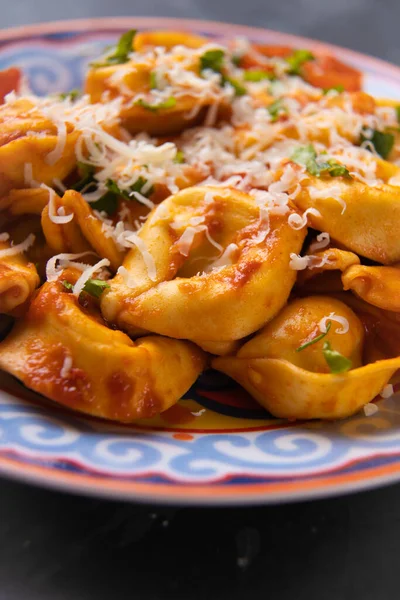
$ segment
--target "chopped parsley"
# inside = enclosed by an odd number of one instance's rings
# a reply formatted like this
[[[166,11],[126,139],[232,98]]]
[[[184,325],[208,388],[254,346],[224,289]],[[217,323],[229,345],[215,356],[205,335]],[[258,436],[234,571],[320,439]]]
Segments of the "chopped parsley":
[[[136,34],[136,30],[129,30],[121,36],[119,40],[115,46],[112,46],[108,53],[105,56],[103,62],[94,62],[89,65],[96,68],[126,63],[129,59],[129,55],[133,50],[133,44],[134,38]]]
[[[324,95],[328,94],[331,91],[335,91],[339,93],[341,93],[345,91],[345,90],[344,86],[339,84],[339,85],[334,86],[326,88],[323,89],[323,93]]]
[[[173,108],[176,104],[176,100],[174,97],[170,97],[163,102],[154,104],[151,104],[142,99],[137,100],[135,104],[142,107],[143,108],[152,112],[156,112],[161,109],[166,109]]]
[[[291,75],[301,75],[301,68],[303,64],[310,61],[315,60],[314,56],[310,51],[302,49],[294,51],[291,55],[286,58],[286,63],[287,61],[289,67],[287,72]]]
[[[244,80],[248,82],[259,82],[265,80],[270,80],[270,81],[276,78],[275,74],[271,72],[259,70],[245,70],[244,73]]]
[[[110,288],[110,285],[106,281],[98,279],[90,279],[86,281],[83,290],[91,295],[96,298],[99,298],[105,289]]]
[[[246,94],[246,88],[237,80],[225,75],[222,71],[225,54],[223,50],[216,49],[214,50],[210,50],[204,53],[200,58],[200,74],[205,70],[209,70],[213,71],[221,76],[221,87],[228,83],[234,88],[236,97]]]
[[[185,159],[184,154],[182,150],[177,150],[176,155],[173,161],[174,163],[181,164],[183,163]]]
[[[329,174],[331,177],[344,176],[350,178],[352,178],[347,168],[343,165],[339,163],[334,159],[329,159],[326,161],[318,161],[316,151],[312,144],[308,144],[307,146],[300,147],[295,150],[290,159],[297,164],[304,166],[309,173],[317,177],[321,177],[321,175]]]
[[[118,195],[111,191],[108,191],[100,198],[96,201],[90,203],[91,208],[100,212],[106,212],[110,216],[114,215],[117,210],[118,206]]]
[[[339,163],[334,159],[329,159],[326,164],[330,165],[328,171],[331,177],[344,176],[350,178],[351,178],[349,171],[345,166],[340,163]]]
[[[399,105],[395,107],[395,108],[396,115],[397,121],[400,125],[400,107]]]
[[[73,185],[70,188],[77,191],[81,191],[89,186],[98,186],[94,178],[95,167],[86,163],[78,162],[78,168],[81,175],[81,179]]]
[[[242,96],[247,93],[246,92],[246,88],[243,86],[236,80],[232,78],[223,76],[223,82],[224,84],[228,83],[229,84],[234,88],[236,97],[237,96]]]
[[[99,298],[105,289],[110,288],[110,286],[106,281],[98,279],[88,279],[84,285],[83,290],[91,295],[96,298]],[[61,282],[67,290],[73,291],[74,285],[69,282],[65,280]]]
[[[71,99],[69,100],[74,101],[77,99],[81,96],[81,91],[78,89],[73,89],[69,91],[61,93],[59,95],[60,100]]]
[[[216,49],[214,50],[209,50],[204,53],[200,58],[200,72],[201,72],[207,69],[211,70],[220,74],[222,69],[225,55],[224,51],[220,49]]]
[[[360,145],[364,142],[370,142],[377,153],[384,159],[388,157],[393,147],[395,139],[394,135],[390,133],[368,128],[364,128],[361,133],[360,140]]]
[[[323,354],[331,372],[331,373],[336,374],[344,373],[351,369],[352,365],[351,360],[344,356],[340,353],[332,349],[330,343],[326,341],[323,347]]]
[[[331,327],[331,321],[328,321],[326,327],[326,331],[317,336],[308,342],[307,342],[296,349],[296,352],[300,352],[304,350],[306,348],[316,343],[324,338],[328,333]]]
[[[269,105],[268,104],[267,109],[271,117],[271,122],[276,122],[281,115],[287,113],[287,109],[283,103],[283,99],[279,98],[273,102]]]
[[[239,67],[241,63],[242,57],[242,55],[240,54],[233,54],[231,58],[231,61],[234,66]]]
[[[121,190],[115,181],[109,178],[106,182],[107,192],[100,198],[96,201],[90,203],[91,208],[100,212],[105,212],[110,216],[114,214],[118,207],[118,198],[122,197],[126,200],[132,201],[134,198],[131,193],[136,192],[141,193],[147,197],[151,195],[154,190],[153,186],[143,194],[142,189],[147,182],[146,179],[140,176],[134,184],[127,190]],[[81,174],[81,179],[71,187],[75,190],[80,192],[95,191],[98,185],[98,181],[94,178],[95,170],[94,166],[83,163],[78,163],[79,170]]]
[[[127,200],[132,200],[132,192],[136,192],[141,193],[147,197],[151,195],[154,190],[153,186],[144,194],[143,194],[142,189],[147,183],[146,179],[140,176],[132,186],[127,190],[123,190],[118,186],[114,180],[110,179],[106,180],[106,186],[108,190],[117,196],[121,196]]]
[[[157,81],[157,76],[155,71],[151,71],[150,74],[150,89],[157,89],[158,86]]]

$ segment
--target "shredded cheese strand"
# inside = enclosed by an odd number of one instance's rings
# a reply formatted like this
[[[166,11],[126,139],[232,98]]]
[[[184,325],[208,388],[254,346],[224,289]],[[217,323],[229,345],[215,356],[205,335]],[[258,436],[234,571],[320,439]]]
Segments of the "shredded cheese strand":
[[[86,283],[92,276],[94,274],[102,268],[110,265],[110,261],[104,258],[94,265],[86,269],[79,278],[75,284],[73,288],[73,293],[77,298],[83,290]]]

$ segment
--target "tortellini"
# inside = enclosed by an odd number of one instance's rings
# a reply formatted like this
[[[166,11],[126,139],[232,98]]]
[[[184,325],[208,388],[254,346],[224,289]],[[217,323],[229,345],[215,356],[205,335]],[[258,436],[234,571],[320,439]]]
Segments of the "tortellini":
[[[0,313],[13,314],[25,304],[31,297],[35,289],[39,284],[39,277],[34,264],[28,261],[22,253],[14,253],[15,248],[11,246],[8,240],[4,241],[0,241]]]
[[[330,297],[314,296],[296,300],[286,306],[277,317],[241,348],[235,357],[220,357],[213,360],[213,367],[231,376],[250,392],[254,398],[275,416],[291,419],[335,419],[350,416],[375,397],[387,383],[400,365],[400,358],[381,360],[363,366],[362,358],[364,333],[362,323],[354,312],[341,301]],[[343,360],[349,361],[346,370],[336,372],[324,356],[337,361],[339,368]],[[331,327],[321,339],[317,339],[321,334],[321,318],[325,331],[330,318]]]
[[[145,337],[133,342],[124,333],[107,328],[102,319],[81,306],[75,296],[66,290],[61,282],[45,283],[32,303],[26,316],[17,323],[9,336],[0,344],[0,367],[15,375],[28,387],[72,409],[103,418],[126,422],[155,415],[171,406],[189,389],[205,366],[205,354],[191,343],[154,336]],[[75,275],[66,273],[66,278],[70,280]]]
[[[60,153],[57,149],[57,144],[59,139],[57,127],[53,121],[41,113],[29,100],[19,99],[12,103],[0,106],[0,194],[3,195],[14,188],[21,188],[26,186],[28,180],[33,177],[41,183],[51,185],[54,178],[62,180],[72,171],[76,163],[75,147],[79,134],[71,125],[66,124],[65,143]],[[27,167],[30,171],[28,176]]]
[[[399,107],[395,101],[376,99],[362,90],[362,74],[333,57],[303,49],[212,39],[177,31],[131,31],[89,65],[83,91],[71,90],[45,97],[22,93],[22,74],[15,68],[0,75],[0,313],[4,327],[0,344],[0,365],[28,387],[65,406],[88,415],[129,423],[155,415],[175,405],[209,366],[232,377],[275,417],[293,419],[335,419],[350,416],[387,388],[400,363],[400,228]]]
[[[123,264],[124,273],[117,275],[102,298],[102,310],[106,319],[134,335],[136,328],[182,339],[190,339],[200,344],[211,342],[229,342],[240,339],[255,331],[278,312],[286,302],[295,280],[295,272],[288,268],[290,252],[299,252],[306,232],[293,230],[287,223],[287,217],[272,216],[267,224],[261,223],[259,207],[251,196],[234,190],[208,187],[197,187],[184,190],[166,200],[153,211],[138,234],[134,248],[128,254]]]
[[[201,57],[212,45],[208,44],[206,39],[177,32],[157,32],[149,34],[140,34],[135,36],[131,50],[123,64],[114,64],[113,60],[107,61],[107,55],[91,66],[86,77],[85,90],[90,95],[92,102],[101,102],[105,99],[122,98],[120,115],[122,123],[132,134],[145,131],[151,134],[166,135],[178,132],[204,119],[207,110],[214,106],[217,112],[224,113],[229,109],[228,97],[222,93],[218,77],[202,77]],[[165,90],[174,90],[166,96]]]

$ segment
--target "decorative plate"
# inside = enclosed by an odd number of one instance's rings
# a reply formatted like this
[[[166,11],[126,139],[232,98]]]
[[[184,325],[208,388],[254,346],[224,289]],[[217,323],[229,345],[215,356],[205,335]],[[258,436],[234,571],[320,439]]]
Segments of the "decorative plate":
[[[394,397],[379,402],[379,411],[368,418],[361,414],[336,423],[306,422],[289,423],[272,418],[242,390],[220,374],[207,373],[201,377],[179,404],[158,417],[132,426],[120,426],[75,415],[29,391],[6,374],[0,374],[0,472],[18,479],[52,487],[106,497],[188,504],[234,504],[279,502],[326,496],[375,487],[400,479],[400,402]],[[381,96],[400,98],[400,68],[360,54],[306,39],[261,29],[197,21],[144,18],[107,18],[40,25],[0,32],[0,69],[13,65],[20,66],[27,75],[32,89],[39,94],[66,91],[80,86],[87,63],[104,47],[129,28],[148,29],[184,29],[214,37],[246,36],[253,41],[329,51],[364,72],[366,90]]]

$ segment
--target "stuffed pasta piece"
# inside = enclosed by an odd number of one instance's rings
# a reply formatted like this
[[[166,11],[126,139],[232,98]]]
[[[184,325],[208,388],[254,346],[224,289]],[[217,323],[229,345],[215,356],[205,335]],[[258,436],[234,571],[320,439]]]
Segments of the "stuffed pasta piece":
[[[22,309],[25,304],[31,297],[35,289],[39,284],[39,276],[34,264],[27,259],[24,253],[34,242],[34,235],[30,234],[25,241],[15,245],[11,244],[9,233],[4,233],[0,235],[0,314],[14,314]]]
[[[0,367],[17,377],[28,387],[61,404],[77,411],[121,422],[131,422],[142,417],[150,417],[165,410],[178,401],[194,382],[205,366],[205,354],[191,343],[154,336],[148,336],[134,342],[122,332],[109,329],[98,314],[91,298],[84,292],[80,299],[70,289],[76,283],[76,273],[71,269],[63,274],[64,279],[44,284],[32,302],[26,316],[18,321],[9,335],[0,345]]]
[[[399,356],[369,362],[365,351],[363,323],[354,311],[339,299],[323,296],[313,296],[295,300],[288,304],[277,317],[241,348],[235,357],[219,357],[213,361],[214,368],[227,374],[237,381],[262,405],[274,416],[291,419],[335,419],[350,416],[372,400],[383,389],[400,365]]]
[[[234,66],[225,48],[204,38],[177,32],[160,32],[137,34],[133,30],[123,35],[118,44],[92,64],[88,72],[84,90],[90,95],[92,102],[106,102],[117,97],[123,99],[120,115],[122,124],[132,133],[145,132],[162,135],[178,132],[204,119],[208,110],[207,124],[213,126],[218,114],[229,115],[229,108],[234,97],[245,93],[245,89],[231,77]]]

